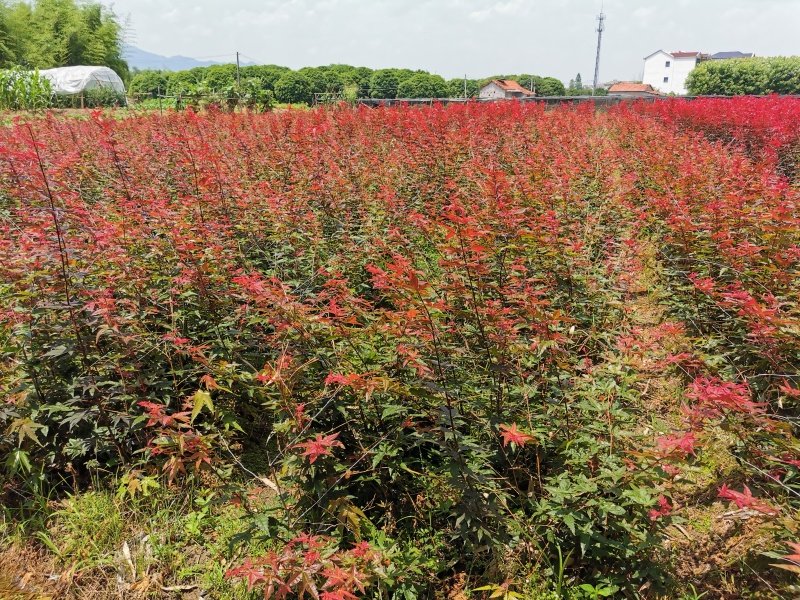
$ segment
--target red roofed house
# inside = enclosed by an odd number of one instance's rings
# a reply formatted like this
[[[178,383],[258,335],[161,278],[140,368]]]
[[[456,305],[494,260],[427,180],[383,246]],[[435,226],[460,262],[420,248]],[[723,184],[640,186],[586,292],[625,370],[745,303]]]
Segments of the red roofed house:
[[[608,93],[610,95],[626,97],[652,97],[664,95],[654,89],[652,85],[641,83],[642,84],[635,83],[621,82],[613,85],[609,88]]]
[[[645,64],[643,78],[643,83],[652,85],[656,90],[666,94],[673,93],[679,95],[685,95],[689,92],[686,87],[686,80],[689,74],[698,63],[709,59],[708,55],[700,52],[685,52],[681,51],[669,53],[660,50],[644,58]]]
[[[482,99],[492,100],[511,99],[536,96],[534,92],[527,90],[515,81],[506,79],[493,80],[482,87],[479,92],[479,98]]]

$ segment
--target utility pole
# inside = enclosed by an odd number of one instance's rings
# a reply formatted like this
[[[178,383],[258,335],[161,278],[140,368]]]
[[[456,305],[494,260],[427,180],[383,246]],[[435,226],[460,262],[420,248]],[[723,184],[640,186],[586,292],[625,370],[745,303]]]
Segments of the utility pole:
[[[467,76],[465,73],[464,80],[464,98],[466,99],[468,98],[467,81]]]
[[[237,88],[241,88],[240,79],[240,54],[237,50],[236,55],[237,79]]]
[[[606,17],[603,11],[604,6],[601,6],[601,12],[597,19],[599,23],[597,28],[598,38],[596,60],[595,70],[592,90],[592,94],[594,97],[599,81],[599,71],[601,51],[602,37],[605,27],[605,21]]]

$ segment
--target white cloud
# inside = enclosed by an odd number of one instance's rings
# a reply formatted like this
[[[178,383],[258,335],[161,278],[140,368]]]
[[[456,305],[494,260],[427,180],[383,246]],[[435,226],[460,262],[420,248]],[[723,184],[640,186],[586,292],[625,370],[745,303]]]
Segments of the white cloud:
[[[469,14],[470,19],[474,21],[481,22],[486,20],[494,16],[503,16],[501,17],[521,15],[525,11],[525,6],[522,0],[510,0],[506,2],[498,2],[487,8],[471,11]]]
[[[638,27],[645,27],[651,24],[656,13],[656,8],[651,6],[647,7],[639,7],[633,11],[632,16]]]

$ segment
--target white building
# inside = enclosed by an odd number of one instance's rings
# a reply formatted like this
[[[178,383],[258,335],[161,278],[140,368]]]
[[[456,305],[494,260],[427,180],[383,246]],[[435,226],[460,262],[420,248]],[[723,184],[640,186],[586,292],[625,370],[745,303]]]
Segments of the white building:
[[[507,80],[493,80],[481,88],[479,92],[479,98],[490,100],[511,99],[536,96],[534,92],[524,89],[517,81]]]
[[[708,55],[698,52],[674,52],[670,53],[660,50],[644,58],[645,63],[642,83],[651,85],[655,89],[666,94],[673,93],[679,95],[685,95],[689,92],[686,87],[686,80],[689,74],[699,62],[708,59]]]

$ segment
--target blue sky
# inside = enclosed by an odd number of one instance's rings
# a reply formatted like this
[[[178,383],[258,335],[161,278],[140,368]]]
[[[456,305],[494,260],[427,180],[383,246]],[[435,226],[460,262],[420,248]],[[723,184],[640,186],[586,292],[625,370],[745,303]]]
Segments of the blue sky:
[[[585,83],[592,80],[596,43],[596,16],[600,11],[600,0],[204,0],[114,0],[113,7],[118,16],[130,18],[130,42],[145,50],[161,54],[230,60],[237,50],[255,62],[280,64],[295,68],[343,62],[372,68],[393,67],[423,68],[448,78],[526,72],[568,80],[580,72]],[[713,52],[737,49],[763,56],[800,54],[800,0],[605,0],[607,20],[601,63],[601,80],[640,78],[644,57],[657,49]]]

